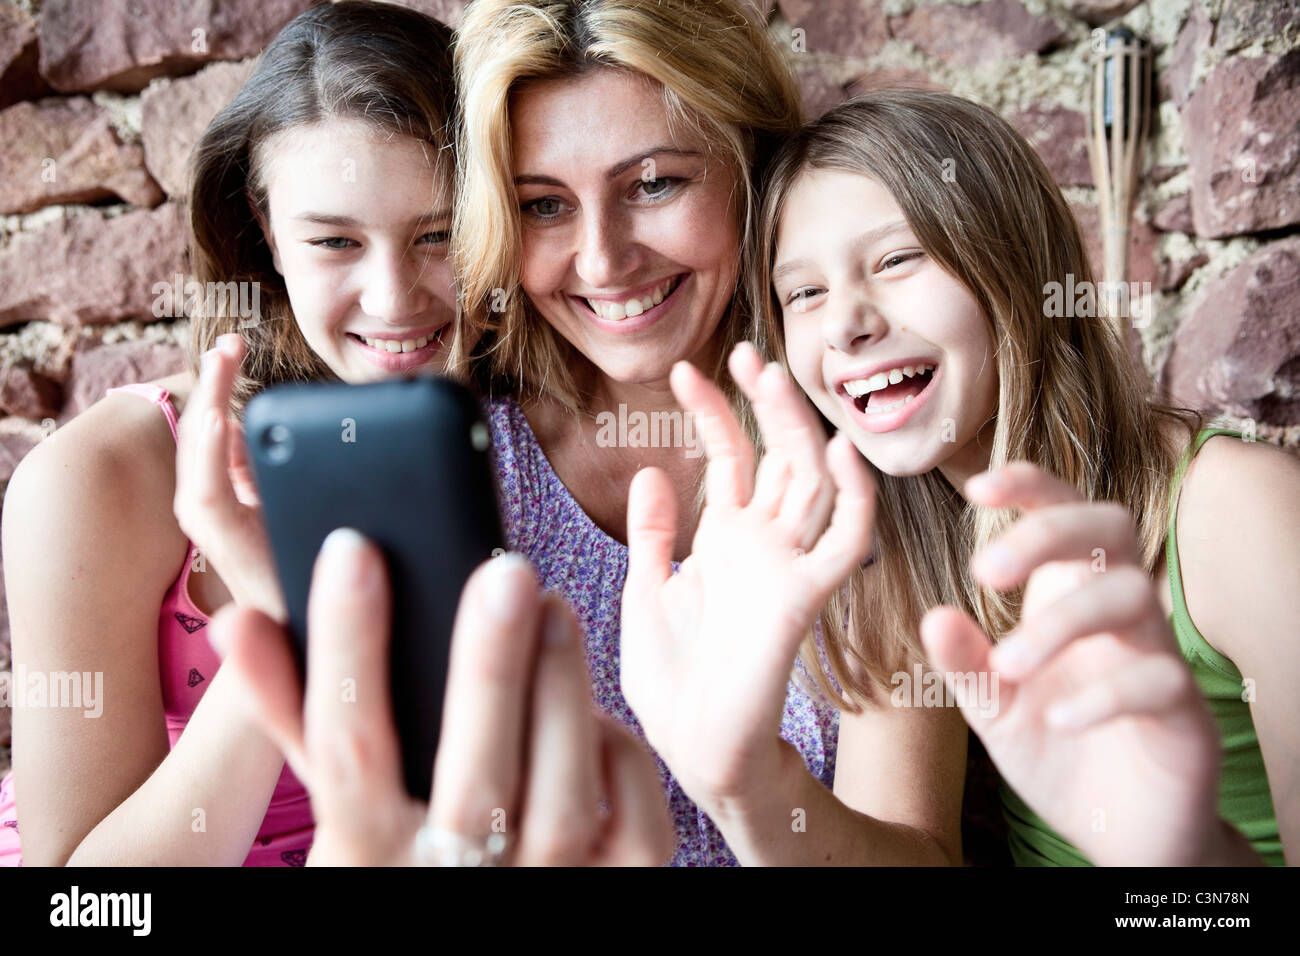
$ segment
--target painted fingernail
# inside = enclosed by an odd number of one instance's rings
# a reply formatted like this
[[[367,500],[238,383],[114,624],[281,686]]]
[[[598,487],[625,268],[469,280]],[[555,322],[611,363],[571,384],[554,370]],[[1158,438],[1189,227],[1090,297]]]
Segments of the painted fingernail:
[[[226,333],[216,338],[216,346],[227,354],[232,354],[241,337],[235,333]]]

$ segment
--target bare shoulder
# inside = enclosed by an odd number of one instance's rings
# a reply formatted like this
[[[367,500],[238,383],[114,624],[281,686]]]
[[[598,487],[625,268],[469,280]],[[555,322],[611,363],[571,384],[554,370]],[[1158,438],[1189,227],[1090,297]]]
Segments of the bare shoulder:
[[[1250,640],[1252,606],[1278,606],[1296,598],[1296,582],[1300,580],[1300,554],[1294,544],[1300,534],[1300,459],[1290,452],[1262,442],[1248,442],[1227,435],[1210,438],[1195,456],[1184,477],[1177,520],[1179,555],[1188,609],[1203,636],[1222,653],[1236,661],[1242,639]]]
[[[159,407],[132,394],[112,394],[102,399],[40,442],[19,464],[6,491],[3,510],[6,550],[21,547],[22,538],[49,552],[62,543],[76,551],[82,546],[102,549],[108,546],[105,536],[127,535],[154,540],[169,548],[172,565],[184,542],[172,514],[176,449],[166,420]]]

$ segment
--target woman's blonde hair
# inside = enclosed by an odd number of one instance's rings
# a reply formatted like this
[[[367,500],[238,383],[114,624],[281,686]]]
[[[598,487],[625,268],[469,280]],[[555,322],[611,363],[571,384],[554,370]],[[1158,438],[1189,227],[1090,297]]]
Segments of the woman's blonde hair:
[[[1074,315],[1046,318],[1045,300],[1053,282],[1091,283],[1092,277],[1079,227],[1045,165],[1020,135],[992,110],[946,93],[893,90],[874,93],[840,105],[793,137],[774,160],[763,200],[760,230],[764,251],[753,277],[761,314],[754,333],[763,351],[785,362],[783,320],[771,283],[776,232],[786,199],[802,172],[833,169],[868,176],[889,190],[926,253],[972,292],[989,323],[995,344],[998,400],[989,467],[1027,459],[1074,485],[1087,500],[1119,502],[1134,513],[1144,566],[1155,569],[1168,522],[1171,477],[1183,446],[1160,426],[1175,422],[1194,435],[1199,416],[1152,402],[1148,378],[1128,353],[1113,317]],[[826,639],[824,666],[807,645],[803,657],[824,692],[834,693],[826,672],[846,693],[839,699],[852,709],[890,685],[890,673],[924,659],[918,636],[920,617],[939,603],[964,608],[997,641],[1019,617],[1020,593],[1002,594],[976,586],[967,569],[972,552],[999,535],[1015,519],[1007,512],[969,506],[937,468],[918,477],[896,478],[873,468],[878,487],[875,561],[877,582],[868,590],[860,573],[831,602],[822,618]]]
[[[189,197],[191,263],[196,279],[204,289],[216,284],[257,283],[259,315],[250,324],[231,307],[230,296],[204,297],[191,319],[191,371],[221,333],[241,333],[249,348],[234,385],[233,404],[238,415],[255,392],[276,383],[337,379],[302,336],[258,219],[268,221],[265,146],[277,132],[331,118],[355,118],[387,133],[412,137],[429,144],[436,163],[451,178],[455,94],[451,56],[452,33],[444,24],[416,11],[372,0],[348,0],[313,7],[290,21],[265,50],[242,90],[209,124],[191,158]]]
[[[590,369],[584,358],[537,313],[519,287],[522,263],[520,209],[513,182],[510,101],[512,92],[530,80],[576,77],[600,67],[619,69],[645,76],[660,85],[670,124],[695,130],[709,147],[719,149],[739,188],[740,276],[750,272],[757,224],[756,172],[770,157],[781,137],[797,129],[801,119],[800,97],[791,72],[750,5],[741,0],[478,0],[468,6],[457,33],[455,60],[461,104],[459,176],[453,230],[453,254],[465,318],[485,333],[474,356],[468,354],[469,335],[457,339],[458,367],[476,366],[480,382],[486,367],[497,387],[525,398],[549,395],[577,414],[589,401],[574,370]],[[754,315],[747,283],[741,282],[719,329],[719,367],[702,370],[721,383],[724,358],[744,334]]]

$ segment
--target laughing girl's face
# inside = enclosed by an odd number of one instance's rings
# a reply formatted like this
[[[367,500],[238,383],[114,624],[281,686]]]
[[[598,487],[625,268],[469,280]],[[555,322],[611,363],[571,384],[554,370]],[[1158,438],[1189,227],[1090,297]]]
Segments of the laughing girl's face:
[[[715,347],[713,336],[737,286],[739,249],[734,176],[694,135],[673,135],[659,88],[645,76],[601,67],[576,78],[534,81],[520,88],[511,104],[515,185],[521,209],[523,252],[522,288],[540,314],[605,376],[620,383],[649,383],[665,380],[674,362],[684,358],[702,365]]]
[[[996,412],[998,388],[994,349],[989,323],[971,292],[926,254],[888,190],[865,175],[833,170],[808,170],[801,174],[786,199],[777,235],[772,285],[781,308],[788,359],[794,377],[827,419],[850,437],[864,456],[885,473],[898,476],[918,475],[939,466],[951,476],[982,470],[988,461],[987,438],[976,440]]]
[[[283,131],[266,145],[265,181],[270,215],[264,229],[303,336],[316,354],[344,381],[359,383],[413,373],[442,372],[447,362],[456,309],[455,287],[447,253],[452,187],[450,176],[438,176],[430,146],[410,137],[389,136],[358,120],[332,119]]]

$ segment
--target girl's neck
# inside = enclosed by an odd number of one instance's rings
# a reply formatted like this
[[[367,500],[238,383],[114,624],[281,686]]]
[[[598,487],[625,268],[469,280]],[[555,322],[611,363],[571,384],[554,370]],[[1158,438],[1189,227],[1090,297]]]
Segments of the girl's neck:
[[[996,420],[989,420],[971,440],[938,465],[938,469],[959,494],[965,498],[964,486],[969,478],[988,469],[990,461],[996,425]]]

